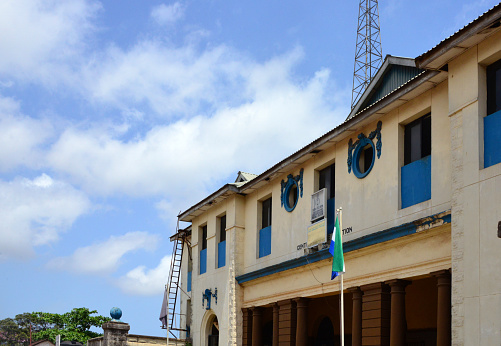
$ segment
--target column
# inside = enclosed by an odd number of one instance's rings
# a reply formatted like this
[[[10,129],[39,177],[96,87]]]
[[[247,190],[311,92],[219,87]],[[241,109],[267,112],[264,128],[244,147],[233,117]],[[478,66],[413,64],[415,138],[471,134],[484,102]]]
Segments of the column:
[[[372,284],[366,285],[360,287],[363,293],[362,300],[362,345],[389,345],[390,315],[390,298],[389,287],[381,282]]]
[[[277,303],[274,303],[273,306],[273,340],[272,345],[274,346],[278,346],[279,344],[279,307]]]
[[[390,346],[400,346],[406,344],[407,324],[406,321],[405,298],[405,287],[411,283],[408,281],[396,279],[385,282],[391,287],[391,306],[390,329]]]
[[[308,300],[304,298],[298,298],[294,300],[296,303],[296,312],[297,316],[296,333],[296,346],[307,346],[308,337],[307,330],[307,325],[308,323],[307,318],[307,314]]]
[[[252,346],[261,346],[262,344],[262,308],[258,307],[253,307],[252,309],[251,307],[252,313]]]
[[[443,270],[432,273],[437,279],[438,300],[437,303],[437,346],[442,346],[451,345],[451,278],[449,270]]]
[[[352,346],[362,346],[362,292],[359,287],[349,288],[348,290],[352,295],[353,306],[352,307]]]
[[[279,325],[278,342],[279,346],[295,346],[296,318],[296,314],[294,302],[291,300],[286,300],[278,302],[279,310]]]
[[[251,346],[252,344],[252,312],[251,310],[247,308],[243,308],[242,310],[243,314],[243,346]]]
[[[130,328],[129,324],[122,322],[115,321],[111,321],[102,324],[103,332],[103,346],[127,346],[127,340],[128,332]]]

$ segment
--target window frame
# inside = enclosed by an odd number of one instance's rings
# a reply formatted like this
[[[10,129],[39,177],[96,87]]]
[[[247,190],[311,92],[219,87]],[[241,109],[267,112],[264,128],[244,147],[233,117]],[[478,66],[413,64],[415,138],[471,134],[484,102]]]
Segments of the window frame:
[[[425,157],[431,155],[431,143],[432,139],[431,128],[431,112],[428,113],[411,122],[408,124],[404,125],[404,166],[411,163],[424,158]],[[413,157],[413,149],[416,150],[415,146],[419,146],[419,152],[418,157]],[[412,131],[415,129],[419,129],[419,135]],[[415,142],[419,140],[419,145]]]

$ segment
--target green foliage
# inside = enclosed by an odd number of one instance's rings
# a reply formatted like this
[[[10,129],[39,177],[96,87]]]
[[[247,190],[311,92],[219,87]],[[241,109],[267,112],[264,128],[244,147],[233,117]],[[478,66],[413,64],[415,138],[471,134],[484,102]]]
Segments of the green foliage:
[[[102,335],[89,329],[92,327],[100,327],[105,322],[110,321],[110,318],[101,316],[90,316],[98,312],[95,310],[91,311],[87,308],[76,308],[71,311],[63,314],[39,312],[27,313],[16,315],[15,319],[8,318],[0,321],[0,345],[14,346],[21,345],[25,346],[29,344],[29,336],[30,324],[32,329],[32,340],[35,341],[48,339],[54,343],[57,335],[61,335],[61,341],[77,341],[85,344],[87,340]]]

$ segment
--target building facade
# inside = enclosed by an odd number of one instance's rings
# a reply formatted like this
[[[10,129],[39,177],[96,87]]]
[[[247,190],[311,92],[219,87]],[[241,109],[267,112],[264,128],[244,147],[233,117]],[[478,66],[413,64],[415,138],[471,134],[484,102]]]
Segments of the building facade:
[[[347,345],[499,345],[501,338],[501,211],[501,6],[497,6],[416,59],[387,56],[379,72],[345,122],[259,175],[239,172],[237,179],[181,213],[179,219],[191,224],[183,256],[181,288],[189,294],[180,296],[181,325],[189,327],[189,336],[194,345],[338,345],[340,332],[340,279],[330,280],[332,258],[327,247],[333,229],[336,209],[342,208],[343,241],[346,271],[344,275],[344,332]]]

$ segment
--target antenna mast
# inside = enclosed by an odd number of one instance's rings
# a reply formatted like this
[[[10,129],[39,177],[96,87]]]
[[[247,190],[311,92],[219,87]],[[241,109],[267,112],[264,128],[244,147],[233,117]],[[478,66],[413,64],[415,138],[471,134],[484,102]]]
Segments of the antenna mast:
[[[378,4],[378,0],[360,0],[358,22],[357,37],[352,94],[351,108],[352,110],[377,72],[382,63],[382,53],[379,18]]]

